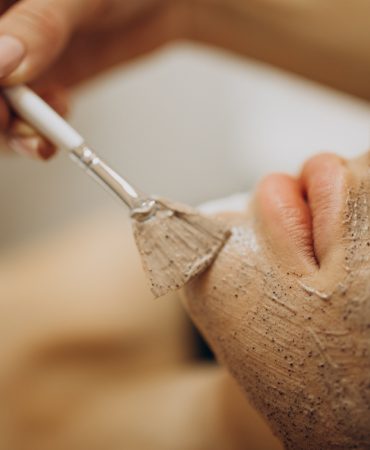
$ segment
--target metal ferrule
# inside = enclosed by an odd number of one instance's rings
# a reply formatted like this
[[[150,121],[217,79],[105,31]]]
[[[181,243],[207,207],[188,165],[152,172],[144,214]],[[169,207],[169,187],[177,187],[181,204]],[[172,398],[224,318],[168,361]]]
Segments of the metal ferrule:
[[[140,217],[144,220],[153,214],[156,202],[148,196],[140,192],[112,169],[103,161],[90,149],[85,145],[81,145],[70,152],[71,158],[81,166],[91,176],[126,204],[131,209],[131,214],[136,217]]]

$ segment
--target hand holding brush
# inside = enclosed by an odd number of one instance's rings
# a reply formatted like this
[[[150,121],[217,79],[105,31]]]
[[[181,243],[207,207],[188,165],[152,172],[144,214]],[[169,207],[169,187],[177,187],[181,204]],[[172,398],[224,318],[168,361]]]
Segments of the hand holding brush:
[[[119,175],[96,155],[86,144],[84,139],[62,118],[48,105],[30,89],[23,85],[5,89],[5,95],[11,106],[22,118],[36,129],[55,146],[68,150],[72,159],[128,206],[130,210],[136,243],[142,258],[144,268],[150,280],[153,294],[157,297],[165,294],[170,291],[178,289],[191,279],[202,272],[211,264],[229,236],[228,228],[215,219],[204,217],[190,207],[175,204],[163,199],[159,199],[141,192]]]

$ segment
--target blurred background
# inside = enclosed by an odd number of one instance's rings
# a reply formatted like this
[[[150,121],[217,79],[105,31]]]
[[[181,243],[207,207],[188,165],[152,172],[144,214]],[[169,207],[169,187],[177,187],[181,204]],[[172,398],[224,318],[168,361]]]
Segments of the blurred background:
[[[362,101],[307,81],[266,65],[200,46],[177,44],[165,48],[144,59],[112,71],[75,91],[71,121],[86,137],[89,143],[119,172],[147,191],[195,204],[211,199],[250,189],[262,175],[272,171],[286,171],[294,173],[307,157],[319,151],[333,151],[345,156],[354,156],[369,148],[370,134],[370,105]],[[2,208],[0,226],[0,247],[11,246],[65,224],[86,213],[101,207],[117,209],[122,207],[71,163],[66,154],[60,154],[57,159],[47,164],[11,156],[2,158],[0,168],[0,203]]]
[[[115,201],[62,153],[46,164],[2,152],[0,168],[0,287],[1,348],[0,369],[0,450],[46,450],[187,449],[230,449],[219,439],[234,439],[235,423],[225,411],[225,398],[235,409],[252,450],[280,448],[279,443],[234,386],[225,390],[223,374],[217,366],[200,363],[199,358],[212,357],[188,321],[177,296],[153,303],[128,223],[126,206]],[[305,159],[318,152],[331,151],[346,157],[354,157],[370,148],[370,104],[265,64],[200,45],[176,43],[137,61],[110,71],[74,91],[71,122],[110,165],[143,190],[195,205],[209,200],[252,189],[261,177],[272,171],[297,172]],[[360,4],[357,22],[347,18],[351,7],[345,1],[340,9],[335,2],[311,23],[306,21],[307,11],[319,4],[314,2],[291,2],[298,10],[298,21],[290,20],[283,8],[281,41],[266,32],[264,20],[255,27],[246,27],[245,50],[250,55],[248,43],[255,43],[262,59],[275,61],[327,83],[370,99],[367,84],[369,70],[366,31],[366,17]],[[234,431],[229,436],[220,420],[226,416]],[[264,444],[264,438],[274,439],[276,446]],[[201,444],[185,446],[194,439],[200,439]],[[277,3],[272,1],[271,11],[273,20]],[[220,29],[216,27],[214,40],[217,45]],[[333,20],[335,34],[327,33]],[[238,435],[238,448],[246,442]],[[236,49],[241,40],[236,32]],[[293,43],[288,53],[287,38]],[[289,36],[297,36],[299,46]]]

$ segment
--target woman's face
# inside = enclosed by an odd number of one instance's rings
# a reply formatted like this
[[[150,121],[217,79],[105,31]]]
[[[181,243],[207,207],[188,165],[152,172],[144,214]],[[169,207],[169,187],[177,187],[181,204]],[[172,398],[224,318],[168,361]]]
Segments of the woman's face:
[[[259,185],[245,214],[230,214],[226,216],[233,227],[233,234],[211,269],[191,284],[187,290],[188,307],[192,316],[211,344],[220,360],[226,364],[250,398],[282,439],[288,449],[329,449],[370,448],[370,168],[369,154],[352,161],[345,161],[335,155],[322,154],[307,161],[298,179],[277,173],[266,178]]]

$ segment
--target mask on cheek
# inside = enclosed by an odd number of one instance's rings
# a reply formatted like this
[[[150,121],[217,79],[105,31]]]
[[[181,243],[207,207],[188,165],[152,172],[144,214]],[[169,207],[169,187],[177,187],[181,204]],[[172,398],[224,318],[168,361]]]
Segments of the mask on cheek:
[[[258,216],[252,206],[248,214],[233,214],[227,218],[233,225],[233,234],[211,269],[187,287],[187,306],[192,317],[211,345],[220,361],[225,364],[254,404],[262,413],[288,449],[329,449],[370,448],[370,208],[370,177],[368,171],[368,157],[348,164],[349,172],[348,183],[345,187],[341,211],[336,219],[339,235],[330,252],[314,271],[306,273],[282,260],[266,238]]]

